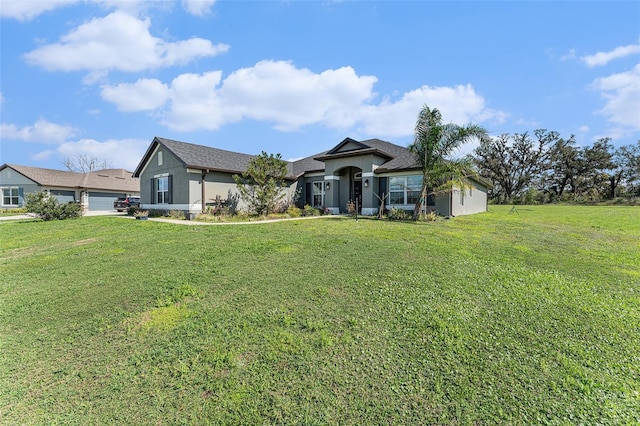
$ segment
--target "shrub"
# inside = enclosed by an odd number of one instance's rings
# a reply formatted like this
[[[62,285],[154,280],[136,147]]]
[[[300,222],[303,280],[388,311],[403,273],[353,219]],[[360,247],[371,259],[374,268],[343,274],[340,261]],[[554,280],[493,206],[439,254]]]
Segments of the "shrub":
[[[185,216],[184,212],[180,210],[170,210],[168,216],[169,218],[179,220],[185,220],[186,217]]]
[[[393,207],[388,213],[388,218],[391,220],[407,220],[411,218],[411,215],[406,211],[402,209],[397,208]]]
[[[76,218],[82,215],[81,206],[74,202],[62,204],[54,197],[44,191],[28,193],[25,198],[25,209],[29,212],[34,213],[44,221],[55,220],[60,220]]]
[[[436,212],[432,210],[423,215],[421,215],[421,219],[427,221],[436,221],[438,218],[438,216]]]
[[[129,206],[127,209],[127,214],[130,216],[135,215],[140,209],[140,207],[138,206]]]
[[[294,205],[291,205],[287,210],[287,215],[288,213],[289,217],[295,218],[296,217],[301,217],[303,213],[302,209],[299,208]]]
[[[22,207],[18,208],[10,208],[0,209],[0,213],[1,213],[19,214],[28,213],[28,211],[26,208]]]
[[[309,216],[318,216],[321,214],[320,210],[311,206],[307,205],[305,205],[303,209],[302,215],[306,217]]]

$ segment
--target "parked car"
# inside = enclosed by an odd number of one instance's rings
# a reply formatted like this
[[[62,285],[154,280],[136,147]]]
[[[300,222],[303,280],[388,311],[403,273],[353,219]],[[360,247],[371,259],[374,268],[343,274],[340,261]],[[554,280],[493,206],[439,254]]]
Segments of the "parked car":
[[[121,212],[126,210],[132,206],[140,207],[140,197],[120,197],[115,200],[113,206],[116,211]]]

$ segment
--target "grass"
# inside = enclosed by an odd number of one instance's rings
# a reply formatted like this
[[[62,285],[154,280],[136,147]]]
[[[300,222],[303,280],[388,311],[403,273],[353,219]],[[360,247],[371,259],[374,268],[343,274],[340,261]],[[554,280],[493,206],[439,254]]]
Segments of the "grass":
[[[59,222],[0,223],[0,423],[5,424],[443,424],[637,424],[640,420],[640,210],[636,207],[597,207],[561,206],[525,207],[510,215],[510,206],[492,206],[490,213],[427,223],[410,223],[336,218],[242,226],[187,226],[110,217],[91,217]]]

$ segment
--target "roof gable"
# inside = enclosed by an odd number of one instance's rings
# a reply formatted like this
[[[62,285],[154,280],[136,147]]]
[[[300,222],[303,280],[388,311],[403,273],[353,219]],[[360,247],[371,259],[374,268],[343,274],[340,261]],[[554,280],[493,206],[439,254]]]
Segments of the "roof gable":
[[[328,151],[325,155],[332,155],[340,153],[353,152],[353,151],[366,149],[370,147],[362,143],[348,137],[345,139],[332,149]]]

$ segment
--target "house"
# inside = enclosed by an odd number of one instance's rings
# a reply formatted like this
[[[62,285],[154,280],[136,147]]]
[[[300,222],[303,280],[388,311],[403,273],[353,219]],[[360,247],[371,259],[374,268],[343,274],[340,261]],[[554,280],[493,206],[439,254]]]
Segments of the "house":
[[[46,191],[57,198],[60,203],[77,202],[81,204],[84,210],[98,211],[103,210],[113,210],[113,201],[119,197],[139,195],[140,191],[139,179],[133,177],[131,172],[121,169],[106,169],[85,173],[81,173],[9,164],[0,165],[0,191],[2,195],[0,202],[0,207],[5,209],[23,207],[25,194],[32,192]]]
[[[331,150],[295,161],[287,162],[288,172],[285,189],[289,195],[299,194],[298,206],[310,205],[327,209],[334,214],[345,213],[350,201],[356,202],[361,215],[374,215],[379,212],[381,199],[385,200],[385,209],[397,208],[412,211],[420,196],[422,175],[413,155],[407,148],[377,139],[361,141],[346,138]],[[253,156],[245,154],[157,137],[155,136],[132,176],[140,179],[141,202],[144,209],[180,210],[192,214],[200,212],[216,200],[237,200],[237,188],[232,176],[244,172]],[[487,194],[488,184],[481,179],[469,179],[470,187],[463,190],[454,190],[436,197],[428,196],[427,207],[444,216],[454,216],[487,211]]]

